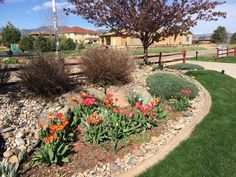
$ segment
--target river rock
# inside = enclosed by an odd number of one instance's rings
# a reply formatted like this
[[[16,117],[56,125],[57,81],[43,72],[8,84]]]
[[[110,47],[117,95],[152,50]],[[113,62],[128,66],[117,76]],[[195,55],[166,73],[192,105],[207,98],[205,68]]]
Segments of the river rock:
[[[25,141],[21,138],[16,138],[15,141],[17,146],[20,146],[25,145]]]
[[[13,154],[13,152],[11,151],[5,151],[3,154],[4,157],[7,158],[11,157]]]
[[[17,138],[21,138],[24,137],[24,133],[23,133],[20,131],[18,131],[15,137]]]
[[[6,127],[8,128],[4,128],[2,131],[2,133],[4,133],[9,132],[14,130],[14,128],[10,127]]]
[[[19,161],[17,156],[15,155],[11,156],[9,159],[9,163],[12,164],[20,162]]]

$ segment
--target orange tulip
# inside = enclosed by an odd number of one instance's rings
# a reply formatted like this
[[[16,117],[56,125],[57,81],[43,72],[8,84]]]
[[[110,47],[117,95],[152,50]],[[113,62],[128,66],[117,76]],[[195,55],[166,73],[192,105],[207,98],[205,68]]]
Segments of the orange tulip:
[[[62,121],[62,125],[66,126],[67,125],[69,124],[68,120],[64,118],[62,118],[61,121]]]
[[[97,116],[96,112],[95,114],[94,112],[92,115],[93,118],[96,118]]]
[[[63,125],[58,125],[57,128],[58,132],[59,131],[63,130],[65,126]]]
[[[86,118],[86,122],[90,125],[92,122],[91,118],[87,117],[89,118]]]
[[[99,121],[103,121],[103,117],[101,116],[99,116],[98,119]]]

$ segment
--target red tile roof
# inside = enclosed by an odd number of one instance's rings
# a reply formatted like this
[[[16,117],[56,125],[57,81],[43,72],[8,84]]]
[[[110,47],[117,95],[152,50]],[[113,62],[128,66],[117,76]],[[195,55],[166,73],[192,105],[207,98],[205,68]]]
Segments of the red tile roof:
[[[60,33],[75,33],[90,34],[96,34],[97,32],[92,30],[84,29],[80,27],[67,27],[69,28],[65,28],[61,29]]]

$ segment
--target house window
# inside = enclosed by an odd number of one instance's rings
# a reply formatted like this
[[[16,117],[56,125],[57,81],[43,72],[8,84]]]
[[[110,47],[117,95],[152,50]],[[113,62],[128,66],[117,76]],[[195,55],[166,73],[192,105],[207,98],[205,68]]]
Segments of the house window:
[[[189,36],[186,36],[186,41],[189,42]]]

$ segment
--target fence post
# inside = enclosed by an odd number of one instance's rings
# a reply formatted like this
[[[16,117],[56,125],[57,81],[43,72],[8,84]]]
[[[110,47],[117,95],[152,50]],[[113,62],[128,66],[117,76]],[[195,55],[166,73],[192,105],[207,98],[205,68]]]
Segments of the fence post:
[[[158,61],[159,65],[160,67],[162,63],[161,61],[162,57],[162,52],[160,52],[159,55],[159,63]]]
[[[183,64],[187,63],[186,62],[186,50],[184,50],[183,53]]]
[[[196,51],[196,60],[198,60],[198,51]]]
[[[219,62],[219,48],[217,48],[217,52],[216,61]]]
[[[236,47],[234,47],[234,56],[236,56]]]
[[[226,49],[227,53],[227,58],[229,55],[229,48]]]

